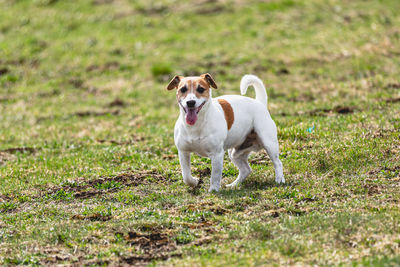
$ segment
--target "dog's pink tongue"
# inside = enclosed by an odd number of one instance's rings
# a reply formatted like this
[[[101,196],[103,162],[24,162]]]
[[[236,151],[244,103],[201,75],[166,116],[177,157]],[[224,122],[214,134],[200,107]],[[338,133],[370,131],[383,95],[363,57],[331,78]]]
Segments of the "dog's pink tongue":
[[[197,116],[196,109],[188,109],[188,112],[186,114],[186,122],[190,125],[194,125],[197,120]]]

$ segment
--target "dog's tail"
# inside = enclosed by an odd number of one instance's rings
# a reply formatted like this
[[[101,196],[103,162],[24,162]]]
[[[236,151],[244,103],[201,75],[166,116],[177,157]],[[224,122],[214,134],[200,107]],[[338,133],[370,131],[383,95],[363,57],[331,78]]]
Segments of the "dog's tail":
[[[256,100],[262,103],[266,106],[267,106],[267,95],[265,87],[263,83],[257,76],[253,75],[244,75],[241,80],[240,85],[240,90],[242,95],[245,95],[249,86],[253,86],[255,90],[256,96]]]

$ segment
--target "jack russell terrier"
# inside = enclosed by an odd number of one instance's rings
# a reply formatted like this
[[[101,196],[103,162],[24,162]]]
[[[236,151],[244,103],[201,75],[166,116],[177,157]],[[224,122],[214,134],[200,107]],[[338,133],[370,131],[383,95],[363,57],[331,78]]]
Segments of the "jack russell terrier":
[[[199,179],[192,177],[191,170],[190,153],[194,152],[201,156],[211,158],[212,170],[209,192],[219,191],[221,182],[224,155],[224,151],[228,150],[229,157],[239,170],[239,174],[236,180],[226,187],[234,187],[243,181],[252,172],[248,162],[249,153],[265,148],[273,163],[275,170],[275,182],[280,183],[285,183],[282,164],[279,158],[279,145],[277,137],[277,128],[268,111],[266,90],[261,80],[253,75],[246,75],[242,77],[240,85],[241,94],[244,95],[250,85],[254,87],[256,94],[255,99],[243,96],[233,95],[226,95],[215,98],[211,96],[212,88],[217,89],[217,85],[209,73],[200,76],[192,77],[175,76],[167,86],[168,91],[177,88],[176,95],[180,109],[180,115],[175,125],[174,136],[175,143],[178,149],[183,179],[186,184],[192,187],[197,186]]]

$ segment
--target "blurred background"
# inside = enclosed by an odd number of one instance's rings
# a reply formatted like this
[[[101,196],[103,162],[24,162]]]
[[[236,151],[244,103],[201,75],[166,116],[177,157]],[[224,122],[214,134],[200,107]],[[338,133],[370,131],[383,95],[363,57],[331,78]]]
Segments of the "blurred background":
[[[217,266],[235,262],[244,265],[329,265],[357,263],[373,266],[399,262],[399,235],[400,111],[400,0],[168,0],[158,1],[136,0],[0,0],[0,264],[67,264],[88,265],[148,263],[169,258],[179,266],[183,264],[208,266],[212,258]],[[165,89],[173,75],[197,75],[208,72],[213,76],[218,86],[212,95],[239,94],[239,83],[242,76],[249,73],[259,76],[267,87],[269,111],[277,125],[286,186],[275,186],[273,166],[264,152],[254,153],[249,160],[254,171],[241,188],[208,195],[210,164],[208,159],[192,156],[192,171],[205,179],[202,188],[193,192],[183,183],[173,137],[173,126],[179,114],[174,92]],[[164,240],[163,246],[138,254],[132,238],[154,236]],[[232,182],[238,174],[236,167],[226,159],[224,163],[223,183]]]

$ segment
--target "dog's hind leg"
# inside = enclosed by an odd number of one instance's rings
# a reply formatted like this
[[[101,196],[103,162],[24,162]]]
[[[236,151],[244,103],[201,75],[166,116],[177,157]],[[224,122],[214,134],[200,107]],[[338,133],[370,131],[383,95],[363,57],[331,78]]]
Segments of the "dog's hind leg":
[[[262,120],[256,120],[255,128],[258,138],[259,142],[262,146],[267,152],[274,166],[275,170],[275,179],[276,183],[285,183],[283,172],[283,168],[282,163],[279,158],[279,143],[277,137],[277,132],[275,123],[271,119],[268,121]]]
[[[231,159],[232,161],[239,170],[239,175],[235,181],[230,184],[226,185],[226,187],[231,187],[231,188],[236,186],[247,178],[251,172],[251,168],[248,163],[248,158],[249,154],[251,151],[250,149],[242,150],[238,150],[234,149],[231,154]]]

